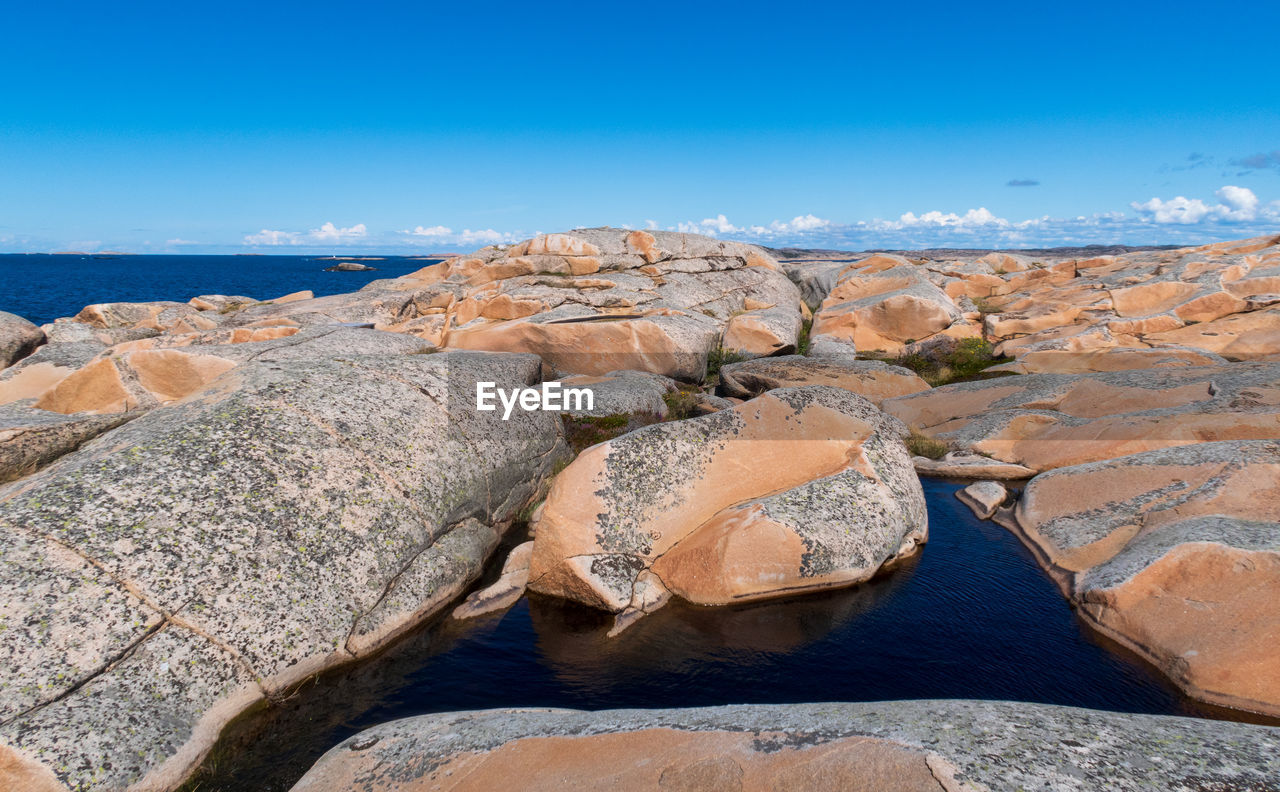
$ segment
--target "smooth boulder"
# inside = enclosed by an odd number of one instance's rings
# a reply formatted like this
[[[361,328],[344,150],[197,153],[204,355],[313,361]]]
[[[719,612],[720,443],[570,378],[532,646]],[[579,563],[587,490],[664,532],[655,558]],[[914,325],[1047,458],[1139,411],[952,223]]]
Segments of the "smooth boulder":
[[[903,442],[903,427],[853,392],[826,386],[774,390],[748,402],[698,418],[650,426],[587,449],[556,479],[535,527],[535,542],[529,577],[529,588],[615,613],[651,609],[665,588],[693,602],[712,604],[780,596],[864,580],[892,559],[911,553],[927,534],[923,495]]]
[[[835,358],[815,358],[794,355],[788,356],[761,358],[721,366],[718,392],[723,396],[748,399],[777,388],[813,385],[828,385],[845,389],[864,397],[877,405],[885,399],[929,390],[929,385],[909,369],[873,360],[859,360]]]
[[[45,334],[39,327],[22,317],[0,310],[0,369],[4,369],[31,353],[45,341]]]
[[[53,772],[70,789],[172,788],[204,757],[227,722],[265,698],[281,696],[318,671],[370,654],[441,609],[475,580],[503,529],[538,491],[564,452],[560,420],[552,413],[519,411],[508,419],[474,409],[474,382],[482,378],[512,389],[538,383],[542,364],[533,356],[475,353],[363,356],[244,363],[182,402],[152,410],[0,492],[0,606],[8,624],[0,655],[0,742],[7,752],[0,789],[22,773]]]

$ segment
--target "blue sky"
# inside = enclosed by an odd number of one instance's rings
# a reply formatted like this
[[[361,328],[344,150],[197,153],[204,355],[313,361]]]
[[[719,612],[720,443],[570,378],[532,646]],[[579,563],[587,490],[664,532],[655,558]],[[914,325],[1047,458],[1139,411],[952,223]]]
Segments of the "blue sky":
[[[916,3],[912,4],[596,3],[64,3],[48,0],[5,8],[0,43],[0,252],[121,249],[136,252],[450,251],[584,225],[684,228],[770,244],[858,249],[879,246],[1024,246],[1091,243],[1188,243],[1280,232],[1280,61],[1274,51],[1280,3]]]

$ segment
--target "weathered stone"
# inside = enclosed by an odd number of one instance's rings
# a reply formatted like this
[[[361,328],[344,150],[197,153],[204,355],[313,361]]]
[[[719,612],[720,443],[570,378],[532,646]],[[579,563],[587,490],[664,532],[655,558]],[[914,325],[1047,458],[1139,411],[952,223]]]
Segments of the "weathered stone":
[[[814,337],[830,336],[852,343],[858,350],[897,353],[907,345],[930,337],[947,329],[962,319],[961,312],[948,295],[928,280],[923,272],[905,259],[894,256],[878,255],[851,265],[842,272],[837,283],[816,313],[812,333]]]
[[[733,408],[693,419],[651,426],[587,449],[557,478],[536,526],[529,588],[614,612],[624,611],[632,601],[637,576],[650,569],[666,588],[694,602],[714,603],[783,595],[866,579],[891,558],[908,553],[926,537],[923,495],[902,441],[903,428],[860,397],[839,388],[814,387],[775,390]]]
[[[474,409],[474,382],[484,378],[511,389],[538,383],[542,364],[536,357],[458,352],[435,355],[363,356],[245,363],[228,372],[199,394],[141,416],[0,492],[0,541],[16,548],[0,554],[0,610],[9,618],[0,673],[0,742],[47,767],[71,789],[168,788],[178,784],[207,751],[224,725],[256,700],[280,694],[317,671],[370,654],[448,603],[475,579],[502,529],[537,491],[564,450],[559,417],[549,413],[519,411],[508,419]]]
[[[41,344],[45,341],[45,334],[39,327],[24,318],[4,311],[0,311],[0,369],[3,369],[32,353]]]
[[[27,475],[74,450],[87,441],[131,419],[135,414],[94,415],[86,414],[65,415],[33,408],[24,403],[0,404],[0,483],[11,481]]]
[[[64,343],[47,343],[14,365],[0,372],[0,404],[7,404],[25,399],[38,398],[68,376],[89,363],[106,347],[96,340]]]
[[[1006,463],[984,456],[967,452],[949,452],[939,459],[933,459],[921,456],[912,457],[913,465],[918,473],[932,476],[971,479],[1011,480],[1028,479],[1035,475],[1035,471],[1021,465]]]
[[[597,377],[583,375],[567,377],[559,381],[564,389],[590,390],[593,395],[593,410],[579,409],[575,400],[566,412],[575,417],[599,417],[615,415],[650,415],[665,419],[668,409],[664,396],[676,390],[676,383],[668,377],[641,371],[616,371]]]
[[[722,345],[726,349],[749,357],[761,357],[795,352],[803,319],[793,303],[784,307],[772,307],[730,316],[724,331]]]
[[[1188,445],[1055,470],[1032,479],[1016,509],[1014,526],[1090,624],[1150,660],[1190,695],[1219,705],[1280,715],[1280,667],[1275,650],[1280,631],[1280,493],[1280,440],[1251,440]]]
[[[533,546],[532,541],[521,544],[512,549],[505,561],[498,579],[488,586],[469,595],[464,603],[455,608],[451,615],[455,619],[464,619],[473,618],[510,607],[524,594],[528,580],[529,567]]]
[[[1126,371],[1076,375],[1038,374],[948,385],[922,393],[886,400],[882,408],[922,433],[944,441],[954,448],[987,454],[998,461],[1022,465],[1036,472],[1154,449],[1218,440],[1280,437],[1280,365],[1266,361],[1201,367]]]
[[[957,498],[972,510],[974,514],[983,519],[988,519],[992,517],[1008,496],[1008,492],[1003,484],[992,480],[984,480],[973,483],[956,493]]]
[[[1110,713],[1037,704],[961,700],[734,706],[678,710],[624,710],[593,712],[530,709],[427,715],[390,722],[352,736],[327,752],[296,785],[293,792],[402,792],[501,789],[518,777],[521,789],[708,790],[840,789],[885,792],[970,792],[1025,789],[1154,792],[1270,789],[1280,774],[1280,730],[1263,726],[1177,717]]]
[[[187,304],[201,311],[215,311],[228,313],[260,302],[254,298],[243,296],[212,295],[200,295],[189,300]]]
[[[424,342],[409,336],[333,325],[302,329],[292,328],[262,328],[258,330],[217,330],[143,339],[113,346],[73,371],[64,374],[62,368],[40,369],[41,377],[12,383],[19,397],[38,397],[37,408],[65,414],[87,412],[98,414],[141,411],[176,401],[197,391],[240,363],[326,358],[346,354],[412,354],[430,350]],[[54,384],[39,392],[28,386],[47,380]],[[264,331],[268,340],[248,340],[257,337]],[[0,381],[0,401],[5,391],[5,383]]]
[[[829,385],[851,391],[877,404],[885,399],[928,390],[930,386],[910,370],[878,361],[785,356],[773,358],[761,358],[721,366],[718,391],[721,395],[747,399],[776,388],[812,385]]]
[[[1032,350],[1020,355],[1016,361],[986,369],[990,372],[1002,371],[1021,374],[1055,373],[1060,374],[1077,374],[1155,368],[1182,368],[1223,364],[1228,362],[1219,355],[1200,350],[1163,347],[1159,348],[1111,348],[1080,351],[1070,350]]]

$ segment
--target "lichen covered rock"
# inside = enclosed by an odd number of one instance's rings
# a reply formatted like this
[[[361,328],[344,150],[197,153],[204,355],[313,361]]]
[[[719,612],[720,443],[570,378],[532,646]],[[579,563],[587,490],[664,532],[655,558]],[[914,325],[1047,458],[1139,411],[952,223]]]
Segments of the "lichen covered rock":
[[[651,426],[587,449],[557,478],[536,526],[529,588],[614,612],[631,607],[639,575],[650,571],[664,586],[690,601],[712,604],[789,594],[866,579],[892,558],[911,553],[927,534],[923,496],[902,440],[902,427],[862,398],[836,387],[777,389],[751,401],[700,418]]]
[[[551,413],[521,412],[507,420],[473,409],[474,381],[486,378],[510,388],[538,382],[542,363],[534,356],[447,352],[439,355],[363,356],[243,363],[196,396],[150,411],[0,492],[0,609],[6,620],[0,667],[0,740],[29,763],[43,765],[72,789],[162,788],[176,785],[210,747],[223,725],[254,702],[280,694],[320,670],[367,655],[444,606],[475,579],[504,527],[536,492],[564,449],[559,418]]]
[[[1270,789],[1280,773],[1280,730],[1263,726],[1177,717],[1109,713],[1040,704],[959,700],[729,706],[695,709],[582,712],[567,710],[501,710],[427,715],[390,722],[354,735],[328,751],[294,787],[294,792],[402,792],[500,789],[518,777],[520,789],[852,790],[887,792],[975,792],[1022,789],[1181,792]]]

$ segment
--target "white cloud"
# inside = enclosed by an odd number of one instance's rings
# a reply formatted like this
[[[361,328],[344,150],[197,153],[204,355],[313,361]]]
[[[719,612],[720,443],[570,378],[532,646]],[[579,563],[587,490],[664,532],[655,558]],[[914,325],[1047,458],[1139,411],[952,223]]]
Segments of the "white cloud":
[[[908,212],[894,221],[877,221],[885,228],[980,228],[988,226],[996,226],[1004,228],[1014,225],[1002,217],[997,217],[984,206],[976,209],[971,209],[961,215],[951,212],[940,212],[936,210],[918,216],[913,212]]]
[[[500,232],[493,229],[474,230],[464,229],[457,237],[457,241],[463,244],[498,244],[506,242],[518,241],[520,235],[509,233]]]
[[[1216,191],[1215,196],[1221,203],[1211,205],[1200,199],[1190,199],[1180,195],[1165,201],[1156,196],[1145,202],[1132,202],[1131,207],[1142,217],[1157,224],[1191,225],[1222,222],[1229,223],[1249,222],[1269,217],[1276,218],[1275,208],[1261,208],[1259,199],[1251,189],[1228,185]]]
[[[243,241],[247,246],[313,245],[347,243],[364,239],[367,235],[367,228],[363,222],[350,227],[342,228],[331,222],[325,222],[320,227],[304,232],[299,232],[264,229],[255,234],[246,235]]]
[[[1146,202],[1132,202],[1131,207],[1141,215],[1149,217],[1153,222],[1160,224],[1176,224],[1189,225],[1198,223],[1211,214],[1211,208],[1200,199],[1188,199],[1182,195],[1166,201],[1155,196]]]
[[[810,231],[825,228],[831,225],[830,221],[825,219],[819,218],[810,213],[805,215],[796,217],[788,224],[775,221],[770,226],[781,231],[789,230],[800,231]]]
[[[1226,219],[1236,221],[1247,221],[1255,219],[1258,213],[1259,200],[1251,189],[1227,185],[1215,192],[1215,196],[1222,202],[1222,216]]]
[[[405,230],[400,233],[414,236],[429,237],[443,237],[451,235],[453,233],[450,228],[440,225],[429,227],[418,225],[412,230]]]
[[[715,218],[706,218],[699,222],[679,222],[674,230],[686,233],[695,233],[715,236],[721,234],[737,234],[746,230],[732,224],[722,212]]]

